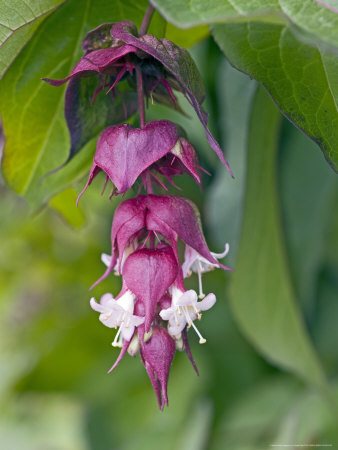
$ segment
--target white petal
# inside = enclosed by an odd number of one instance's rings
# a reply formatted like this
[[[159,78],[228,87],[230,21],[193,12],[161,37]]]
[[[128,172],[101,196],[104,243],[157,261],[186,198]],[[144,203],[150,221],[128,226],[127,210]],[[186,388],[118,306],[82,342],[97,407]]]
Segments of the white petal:
[[[94,297],[90,299],[90,305],[92,309],[98,312],[102,313],[106,310],[105,309],[101,304],[97,303]]]
[[[178,300],[177,299],[176,305],[181,306],[188,306],[193,304],[197,302],[197,293],[193,290],[187,290],[189,291],[184,292]]]
[[[123,327],[121,330],[121,334],[124,340],[129,341],[130,341],[134,332],[135,328],[134,326],[130,325],[128,327],[124,326]]]
[[[198,259],[200,255],[194,249],[187,245],[186,244],[184,259],[185,257],[185,259],[182,265],[183,277],[186,278],[188,274],[192,269],[192,267],[197,259]]]
[[[145,319],[145,317],[141,317],[139,316],[133,315],[131,321],[132,325],[136,326],[137,327],[142,324],[144,323]]]
[[[100,303],[102,306],[106,306],[111,300],[114,300],[114,298],[112,294],[110,293],[106,293],[101,296]]]
[[[197,308],[204,311],[209,309],[213,307],[216,301],[216,296],[212,293],[210,293],[201,301],[197,303]]]
[[[135,295],[129,290],[127,290],[120,298],[116,300],[116,303],[126,311],[132,314],[134,310],[134,303]]]
[[[172,308],[167,308],[169,309],[165,309],[161,310],[159,314],[163,320],[169,320],[174,313]]]
[[[108,267],[109,267],[111,262],[112,256],[104,253],[103,253],[101,255],[101,261]]]
[[[100,313],[99,319],[103,325],[107,326],[109,328],[115,328],[119,326],[120,326],[121,320],[121,314],[116,315],[111,311],[101,314]]]
[[[182,332],[186,324],[186,321],[184,320],[180,321],[178,326],[176,322],[174,323],[169,323],[168,330],[169,334],[173,336],[175,336]]]
[[[217,259],[221,259],[225,257],[228,254],[229,250],[229,245],[227,242],[225,245],[225,249],[223,253],[217,253],[211,252],[212,256]]]

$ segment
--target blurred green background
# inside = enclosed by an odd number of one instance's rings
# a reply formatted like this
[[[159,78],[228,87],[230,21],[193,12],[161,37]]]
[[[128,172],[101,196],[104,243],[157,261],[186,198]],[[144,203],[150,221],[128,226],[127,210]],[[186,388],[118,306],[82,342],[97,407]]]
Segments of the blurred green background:
[[[337,179],[315,145],[285,119],[281,119],[276,170],[278,201],[281,217],[280,225],[291,283],[316,352],[329,381],[329,388],[321,390],[277,365],[247,333],[241,331],[230,308],[232,274],[215,271],[204,276],[204,292],[215,292],[217,305],[204,316],[199,328],[209,342],[201,347],[193,333],[189,333],[191,345],[200,373],[196,376],[185,354],[176,353],[169,380],[169,407],[160,412],[149,380],[139,358],[126,357],[112,375],[105,374],[117,356],[117,350],[111,347],[113,332],[99,323],[97,315],[90,309],[88,288],[102,273],[101,252],[110,252],[110,228],[114,210],[120,199],[109,200],[100,194],[104,177],[99,176],[81,200],[80,210],[76,210],[74,200],[83,182],[53,199],[48,207],[32,217],[23,201],[1,184],[0,203],[1,216],[0,227],[0,448],[4,450],[81,450],[218,449],[241,450],[267,449],[276,444],[328,444],[338,449],[337,405],[338,343],[338,211]],[[230,66],[209,37],[192,48],[192,53],[205,80],[208,94],[206,109],[210,112],[210,127],[225,149],[236,178],[232,181],[208,146],[201,126],[189,110],[190,117],[182,118],[162,107],[151,105],[147,118],[171,118],[183,125],[200,154],[201,164],[213,174],[204,178],[202,192],[189,178],[177,180],[185,195],[195,201],[200,208],[205,234],[212,251],[222,251],[225,242],[230,242],[230,255],[227,263],[236,269],[245,201],[244,191],[249,170],[247,152],[250,140],[251,107],[257,87],[256,83]],[[93,291],[97,299],[104,292],[118,293],[121,281],[113,275]],[[275,262],[267,261],[261,269],[268,280]],[[265,177],[263,170],[249,176],[260,181]],[[188,279],[188,287],[197,287],[197,279]],[[254,263],[247,272],[250,277],[257,271]],[[265,234],[261,232],[259,246],[264,247]],[[288,338],[287,323],[280,333]],[[246,291],[246,298],[251,301],[250,286]],[[261,209],[269,213],[268,204]]]

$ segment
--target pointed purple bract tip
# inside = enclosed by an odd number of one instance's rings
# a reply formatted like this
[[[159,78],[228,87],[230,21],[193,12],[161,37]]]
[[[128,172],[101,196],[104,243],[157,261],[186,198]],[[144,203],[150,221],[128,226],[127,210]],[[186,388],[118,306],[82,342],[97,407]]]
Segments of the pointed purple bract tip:
[[[125,340],[123,342],[122,348],[118,357],[112,367],[109,369],[108,374],[109,374],[115,369],[122,359],[126,353],[128,349],[130,342]]]
[[[175,342],[164,328],[157,326],[153,328],[152,337],[146,342],[141,343],[141,357],[153,386],[158,401],[159,407],[162,411],[164,404],[168,406],[167,387],[170,368],[175,354]]]

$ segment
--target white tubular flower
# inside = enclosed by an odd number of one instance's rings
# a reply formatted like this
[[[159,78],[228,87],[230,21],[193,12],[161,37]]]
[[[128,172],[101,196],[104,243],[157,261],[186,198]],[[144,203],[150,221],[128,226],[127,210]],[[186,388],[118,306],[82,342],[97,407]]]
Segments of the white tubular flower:
[[[133,316],[135,296],[128,289],[117,301],[113,298],[112,294],[108,293],[103,295],[99,303],[95,302],[95,298],[91,298],[90,303],[92,309],[100,313],[99,320],[106,326],[110,328],[115,328],[119,327],[118,331],[112,344],[113,346],[122,347],[122,339],[128,341],[132,338],[135,328],[144,322],[144,318],[134,315]]]
[[[172,303],[170,308],[160,311],[161,318],[168,321],[168,331],[170,335],[175,336],[179,335],[187,324],[188,328],[192,326],[199,337],[199,343],[203,345],[206,341],[201,334],[193,322],[197,318],[199,321],[202,317],[201,312],[209,309],[216,303],[216,298],[214,294],[208,294],[202,301],[198,302],[197,293],[193,290],[189,290],[185,292],[182,291],[176,287],[172,287]]]
[[[129,255],[135,251],[138,245],[138,242],[135,238],[134,242],[133,240],[130,245],[126,246],[122,256],[121,267],[121,271],[122,269],[125,261]],[[109,267],[111,262],[112,256],[104,253],[102,253],[101,256],[101,261],[106,265],[104,266]],[[117,260],[113,270],[115,275],[121,275],[120,270],[119,272],[120,267],[119,266],[120,262],[118,257]]]
[[[194,272],[198,274],[199,288],[199,298],[204,298],[205,294],[203,293],[202,280],[202,273],[210,271],[218,267],[218,265],[209,261],[192,248],[186,244],[185,255],[185,259],[182,265],[182,269],[184,278],[188,277]],[[225,245],[225,249],[223,253],[217,253],[211,252],[211,254],[216,260],[221,259],[225,257],[229,251],[229,245],[227,242]]]

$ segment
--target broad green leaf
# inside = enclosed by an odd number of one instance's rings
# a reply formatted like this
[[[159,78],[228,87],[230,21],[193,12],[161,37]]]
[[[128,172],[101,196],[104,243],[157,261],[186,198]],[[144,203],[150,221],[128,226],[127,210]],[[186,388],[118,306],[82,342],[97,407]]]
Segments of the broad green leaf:
[[[285,121],[282,135],[279,170],[283,221],[290,264],[290,272],[294,281],[297,295],[305,311],[308,321],[317,316],[318,310],[315,300],[318,293],[318,277],[323,268],[323,264],[327,265],[327,258],[325,254],[325,245],[329,240],[329,228],[335,208],[335,198],[338,191],[338,178],[331,170],[317,151],[315,144],[308,139],[294,127]]]
[[[311,0],[304,1],[296,0],[259,0],[248,2],[244,0],[220,1],[215,0],[206,7],[204,2],[200,0],[190,2],[155,0],[154,4],[167,20],[178,26],[185,27],[208,23],[224,23],[212,26],[213,36],[233,66],[261,82],[271,95],[283,114],[319,145],[328,161],[334,169],[338,171],[338,113],[337,109],[338,99],[338,63],[337,59],[338,45],[338,14]]]
[[[287,266],[282,231],[280,226],[279,201],[277,193],[276,166],[276,153],[281,115],[263,89],[259,87],[253,104],[248,149],[246,190],[240,243],[235,270],[230,288],[231,306],[235,317],[244,334],[263,355],[274,364],[293,372],[308,382],[321,387],[325,387],[325,379],[319,362],[310,342],[296,301]]]
[[[53,11],[66,0],[19,0],[9,1],[0,0],[0,79],[8,67],[34,33],[43,20]]]
[[[289,25],[293,26],[297,35],[306,40],[322,41],[337,48],[338,28],[338,15],[314,0],[231,0],[213,0],[206,5],[203,0],[163,0],[153,0],[151,2],[168,21],[181,28],[189,28],[197,25],[215,23],[263,22],[268,23]]]
[[[317,392],[302,388],[290,377],[270,376],[262,379],[252,387],[244,392],[225,415],[216,429],[215,436],[211,450],[221,450],[225,449],[238,450],[266,450],[274,445],[277,449],[284,446],[294,449],[300,444],[306,448],[310,448],[315,442],[320,449],[322,443],[327,445],[332,442],[336,442],[337,434],[335,411],[331,403]],[[336,401],[338,392],[337,385],[333,385],[331,396],[332,400]],[[330,433],[335,430],[334,435]]]
[[[68,74],[82,54],[81,42],[87,32],[104,22],[114,22],[129,18],[139,26],[147,6],[146,0],[135,4],[132,0],[111,2],[107,0],[70,0],[44,21],[37,32],[6,73],[0,84],[0,106],[6,140],[2,165],[4,176],[9,186],[27,199],[33,209],[38,208],[52,196],[83,175],[90,165],[95,143],[94,137],[67,167],[41,181],[42,176],[49,171],[58,167],[68,158],[70,142],[64,116],[64,87],[55,88],[41,81],[41,77],[62,78]],[[155,13],[150,30],[160,35],[164,33],[164,21]]]
[[[56,195],[49,201],[49,205],[63,217],[68,224],[75,228],[79,228],[84,224],[85,220],[85,215],[80,207],[74,208],[75,202],[76,204],[77,195],[73,188],[68,188]]]
[[[185,30],[178,28],[171,24],[167,22],[166,28],[166,32],[165,37],[170,40],[174,42],[175,44],[183,47],[188,48],[202,40],[207,37],[210,33],[209,29],[206,25],[199,26]]]
[[[336,55],[326,52],[321,48],[299,42],[289,28],[284,26],[253,22],[245,24],[232,24],[213,27],[214,37],[232,64],[237,68],[249,74],[264,85],[283,113],[297,126],[319,145],[329,163],[337,170],[338,166],[338,86],[337,82],[338,62]]]

